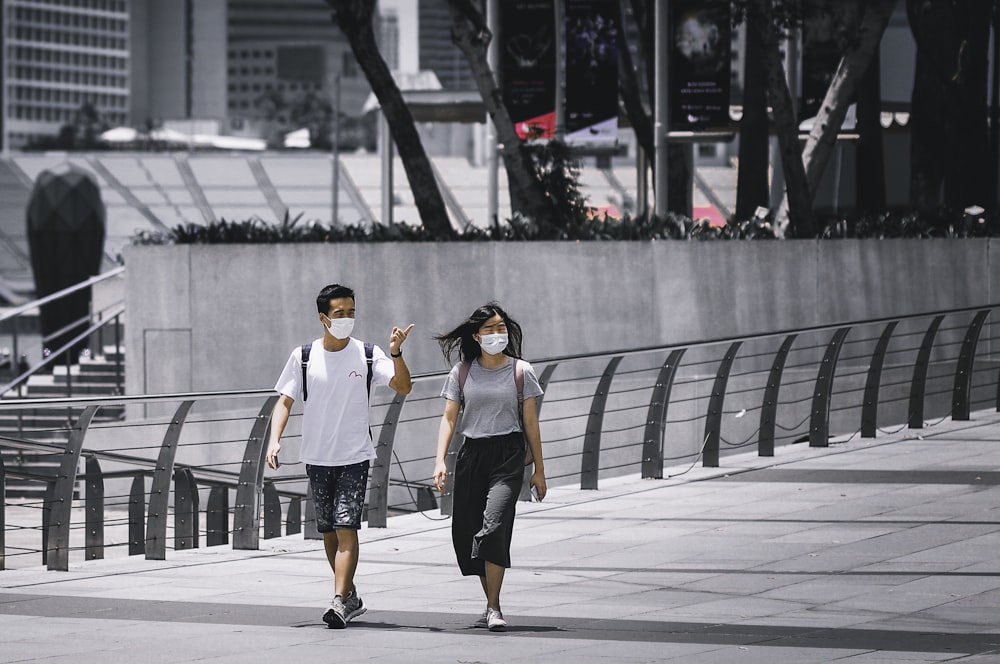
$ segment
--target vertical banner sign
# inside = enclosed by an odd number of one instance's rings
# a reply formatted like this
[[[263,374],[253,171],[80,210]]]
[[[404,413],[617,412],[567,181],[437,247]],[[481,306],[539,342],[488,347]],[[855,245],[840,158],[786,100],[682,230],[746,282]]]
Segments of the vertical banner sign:
[[[565,27],[566,68],[565,77],[566,143],[583,144],[613,145],[617,140],[618,98],[618,53],[621,25],[619,0],[566,0]]]
[[[555,136],[556,37],[553,0],[502,0],[500,4],[501,66],[503,99],[521,139],[547,139]]]
[[[731,55],[731,11],[729,0],[670,0],[670,129],[677,131],[695,131],[728,126],[729,121]]]
[[[852,39],[856,38],[863,8],[856,2],[841,2],[831,3],[826,0],[804,0],[802,4],[802,77],[800,118],[811,118],[817,115],[843,55]]]

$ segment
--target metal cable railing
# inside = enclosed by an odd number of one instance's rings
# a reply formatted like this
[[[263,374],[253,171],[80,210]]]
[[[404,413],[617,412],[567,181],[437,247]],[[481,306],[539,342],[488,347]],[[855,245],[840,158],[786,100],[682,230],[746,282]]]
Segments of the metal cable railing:
[[[936,418],[969,419],[971,408],[1000,402],[1000,360],[992,350],[996,339],[987,320],[993,305],[728,338],[532,361],[545,392],[538,404],[547,477],[551,484],[578,483],[583,489],[597,489],[603,477],[634,473],[650,478],[676,476],[699,464],[718,467],[725,456],[756,447],[759,455],[772,456],[778,446],[803,442],[822,448],[832,441],[926,426]],[[38,517],[26,523],[5,520],[0,562],[41,555],[51,569],[66,569],[70,555],[97,558],[116,548],[160,560],[171,550],[219,544],[256,549],[260,539],[298,532],[317,537],[305,473],[293,455],[300,439],[301,415],[294,412],[285,429],[282,471],[265,473],[263,458],[273,394],[269,389],[176,394],[0,400],[0,417],[16,415],[27,423],[39,413],[55,414],[63,426],[47,420],[0,437],[0,479],[6,480],[5,507]],[[443,405],[438,397],[446,372],[415,376],[413,393],[406,397],[376,393],[371,404],[377,457],[372,466],[366,517],[370,526],[384,526],[390,513],[438,508],[449,515],[451,493],[436,494],[431,487],[436,431]],[[97,422],[100,411],[114,408],[125,412],[123,422]],[[166,406],[173,411],[168,417],[146,417],[139,412]],[[19,499],[11,493],[12,485],[36,487]],[[25,454],[43,462],[41,469],[18,463]],[[451,469],[460,443],[452,444],[447,461]],[[127,532],[127,536],[103,537],[111,531]]]

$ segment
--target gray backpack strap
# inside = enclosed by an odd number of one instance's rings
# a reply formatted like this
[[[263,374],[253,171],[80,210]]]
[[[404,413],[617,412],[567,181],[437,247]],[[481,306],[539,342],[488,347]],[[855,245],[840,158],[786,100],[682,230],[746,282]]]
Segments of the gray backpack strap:
[[[471,362],[464,361],[459,364],[459,388],[460,404],[464,407],[464,386],[467,380],[471,366]]]
[[[523,421],[524,381],[524,371],[523,362],[515,357],[514,360],[514,376],[517,393],[519,416]]]
[[[301,345],[301,361],[302,383],[302,387],[303,403],[307,400],[308,396],[307,381],[307,374],[308,362],[311,350],[312,343]]]

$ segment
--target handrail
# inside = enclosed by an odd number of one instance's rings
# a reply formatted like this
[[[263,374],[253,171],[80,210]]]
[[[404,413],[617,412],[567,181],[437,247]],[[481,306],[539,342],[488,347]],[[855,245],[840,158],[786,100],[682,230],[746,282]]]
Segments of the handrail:
[[[0,315],[0,323],[20,315],[26,312],[58,299],[116,276],[124,272],[125,266],[120,266],[76,284],[41,298],[6,311]]]
[[[731,344],[738,341],[761,340],[787,336],[791,334],[806,334],[834,330],[844,327],[855,327],[888,323],[894,321],[917,320],[934,316],[977,312],[983,310],[1000,308],[1000,303],[988,304],[897,316],[890,316],[868,319],[846,321],[788,329],[771,332],[710,338],[705,340],[675,342],[668,344],[602,351],[598,353],[579,354],[533,359],[532,363],[539,364],[580,360],[617,355],[629,356],[654,352],[660,352],[684,348],[689,349]]]
[[[74,345],[87,338],[95,332],[117,321],[118,317],[124,313],[125,309],[124,304],[110,310],[110,315],[87,328],[75,336],[58,349],[52,352],[38,364],[28,370],[16,376],[9,382],[0,388],[0,396],[15,388],[50,364],[55,364],[59,357],[70,350]]]
[[[755,333],[739,336],[728,336],[696,341],[682,341],[659,345],[587,353],[545,357],[530,359],[534,365],[553,364],[621,355],[626,356],[683,349],[687,350],[732,343],[739,341],[760,340],[834,330],[844,327],[854,327],[908,320],[917,320],[933,316],[975,312],[985,309],[1000,308],[1000,303],[911,314],[841,322],[763,333]],[[253,397],[265,397],[273,394],[273,389],[267,388],[135,395],[119,395],[107,397],[30,398],[6,399],[0,401],[0,411],[13,410],[33,406],[40,407],[60,405],[73,406],[104,405],[118,405],[132,403],[151,403],[203,398],[218,399],[233,399]],[[413,374],[410,381],[418,383],[439,378],[448,374],[450,369]]]

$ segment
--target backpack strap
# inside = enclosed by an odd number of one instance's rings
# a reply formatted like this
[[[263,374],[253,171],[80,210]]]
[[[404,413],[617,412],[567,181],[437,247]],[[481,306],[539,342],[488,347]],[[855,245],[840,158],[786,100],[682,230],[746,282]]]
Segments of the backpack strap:
[[[302,383],[302,387],[303,403],[307,400],[308,396],[307,381],[307,369],[312,343],[301,345],[301,361]]]
[[[370,342],[366,342],[364,345],[367,368],[367,381],[366,385],[369,398],[370,401],[371,386],[373,378],[373,358],[374,344]]]
[[[464,407],[464,386],[467,380],[471,367],[471,363],[467,361],[462,361],[459,366],[459,394],[461,407]]]
[[[523,362],[515,357],[514,360],[514,376],[517,392],[519,416],[523,423],[524,379],[524,369]]]

